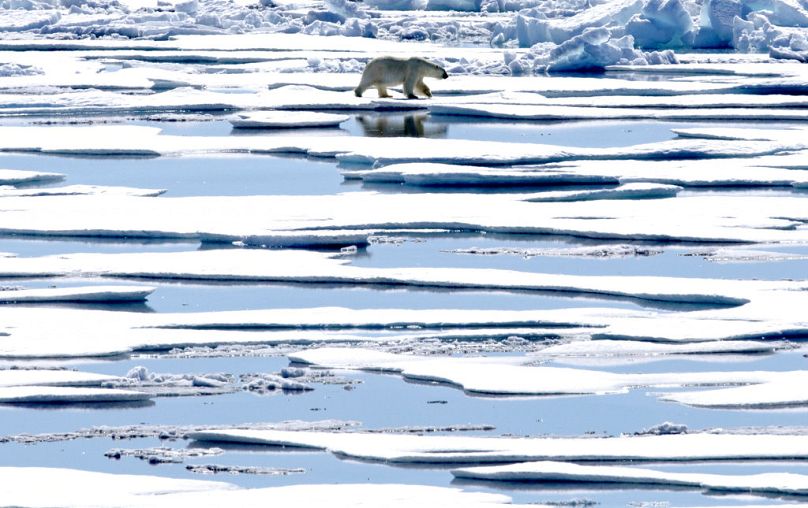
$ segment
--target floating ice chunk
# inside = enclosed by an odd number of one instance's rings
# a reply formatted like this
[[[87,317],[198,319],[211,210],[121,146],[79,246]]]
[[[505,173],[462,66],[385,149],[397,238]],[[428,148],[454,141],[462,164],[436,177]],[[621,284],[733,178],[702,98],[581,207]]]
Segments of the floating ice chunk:
[[[519,365],[517,361],[488,358],[434,358],[386,353],[370,350],[339,348],[321,348],[292,354],[288,357],[293,361],[329,368],[349,368],[400,373],[406,379],[446,382],[458,386],[471,393],[505,395],[607,394],[624,392],[633,387],[646,386],[674,386],[759,383],[779,379],[786,374],[773,372],[686,372],[643,374],[619,374],[602,371]]]
[[[694,433],[671,435],[651,435],[596,438],[538,438],[398,435],[358,432],[300,432],[233,430],[191,432],[188,437],[201,441],[292,446],[327,450],[344,456],[397,463],[477,464],[503,462],[521,462],[533,460],[577,461],[611,461],[615,462],[656,461],[741,460],[762,459],[785,460],[808,457],[808,444],[802,435],[755,434],[751,435]]]
[[[661,399],[693,406],[717,408],[750,409],[768,409],[808,405],[808,374],[804,371],[789,373],[784,373],[781,378],[768,382],[747,386],[692,392],[669,393]]]
[[[109,403],[146,401],[150,399],[150,395],[142,392],[104,388],[67,387],[56,386],[52,387],[40,386],[16,386],[14,387],[0,387],[0,404],[30,404],[53,403],[63,404],[82,403]]]
[[[49,288],[0,290],[0,303],[8,304],[13,303],[56,302],[102,302],[107,303],[144,301],[156,288],[146,286],[87,286],[83,287]]]
[[[346,115],[310,112],[288,112],[256,112],[239,114],[237,119],[231,120],[231,124],[236,128],[263,128],[267,129],[294,128],[336,127],[341,123],[348,120],[350,117]]]
[[[45,183],[64,179],[64,175],[57,173],[4,169],[0,169],[0,185],[16,185],[36,183]]]
[[[144,189],[123,187],[86,185],[69,185],[71,186],[55,187],[12,189],[8,189],[0,187],[0,197],[23,197],[77,195],[102,195],[100,194],[144,197],[152,197],[159,196],[167,191],[164,189]]]
[[[665,472],[656,470],[615,466],[595,466],[546,461],[520,463],[508,465],[475,467],[453,470],[452,474],[457,478],[480,480],[532,482],[570,482],[588,484],[601,484],[605,483],[662,485],[705,489],[713,491],[723,491],[753,493],[773,493],[799,495],[808,492],[808,476],[789,473],[767,473],[748,475],[741,475]]]
[[[675,197],[683,188],[671,185],[659,184],[631,183],[619,186],[612,189],[573,191],[564,191],[546,192],[533,195],[525,200],[531,202],[551,202],[615,199],[653,199]]]

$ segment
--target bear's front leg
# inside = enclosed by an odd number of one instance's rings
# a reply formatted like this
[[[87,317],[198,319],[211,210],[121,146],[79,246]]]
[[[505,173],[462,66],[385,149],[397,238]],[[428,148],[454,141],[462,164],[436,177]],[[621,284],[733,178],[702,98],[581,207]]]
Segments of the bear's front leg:
[[[382,85],[376,85],[377,90],[378,92],[378,96],[381,98],[388,98],[392,97],[388,94],[386,87]]]
[[[425,96],[429,98],[433,97],[432,96],[431,91],[427,85],[426,85],[422,80],[417,83],[416,87],[416,91],[418,91]]]

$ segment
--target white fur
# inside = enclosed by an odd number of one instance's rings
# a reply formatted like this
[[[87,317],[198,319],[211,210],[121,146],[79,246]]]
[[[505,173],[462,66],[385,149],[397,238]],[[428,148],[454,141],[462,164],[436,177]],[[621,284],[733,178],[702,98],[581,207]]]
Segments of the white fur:
[[[390,97],[385,87],[403,84],[404,94],[411,99],[417,98],[416,92],[428,97],[432,96],[430,89],[423,82],[424,77],[430,77],[440,79],[448,78],[446,71],[438,65],[421,58],[413,57],[406,59],[391,57],[378,57],[369,62],[365,68],[360,82],[354,91],[357,97],[361,97],[366,89],[372,87],[377,87],[379,97]]]

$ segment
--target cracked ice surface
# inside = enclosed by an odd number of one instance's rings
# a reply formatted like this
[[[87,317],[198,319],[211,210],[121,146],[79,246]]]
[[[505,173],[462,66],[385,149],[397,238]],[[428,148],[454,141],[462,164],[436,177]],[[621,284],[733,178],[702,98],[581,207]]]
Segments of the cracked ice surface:
[[[189,437],[198,441],[273,445],[320,449],[350,457],[396,463],[471,464],[498,462],[518,462],[535,460],[578,461],[611,461],[615,462],[642,461],[747,460],[756,459],[789,460],[808,456],[808,444],[803,436],[767,434],[709,434],[705,433],[664,435],[626,436],[599,438],[539,438],[393,435],[358,432],[339,433],[232,430],[190,432]]]
[[[452,470],[453,477],[466,479],[500,481],[541,482],[572,482],[584,484],[607,483],[630,484],[644,484],[699,488],[717,491],[793,494],[800,495],[808,493],[808,476],[788,473],[767,473],[751,475],[737,475],[694,473],[675,473],[659,471],[650,469],[615,466],[596,466],[545,461],[519,463],[510,465],[477,467]]]

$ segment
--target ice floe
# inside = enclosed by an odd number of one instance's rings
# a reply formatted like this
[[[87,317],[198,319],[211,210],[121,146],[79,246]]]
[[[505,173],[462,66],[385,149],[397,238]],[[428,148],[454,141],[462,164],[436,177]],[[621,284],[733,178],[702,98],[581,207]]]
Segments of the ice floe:
[[[64,179],[64,175],[59,173],[5,169],[0,169],[0,185],[5,186],[14,186],[28,184],[38,184],[58,181]]]
[[[138,402],[150,400],[151,395],[137,391],[106,388],[46,386],[14,386],[12,387],[0,387],[0,404],[65,404],[88,403],[107,403]]]
[[[112,186],[80,185],[69,185],[71,186],[35,188],[37,187],[28,187],[20,189],[0,186],[0,197],[26,197],[49,196],[100,195],[114,195],[144,197],[152,197],[159,196],[167,191],[164,189],[143,189]]]
[[[93,286],[56,288],[0,288],[0,304],[51,302],[93,302],[98,303],[137,302],[146,300],[149,295],[154,292],[155,288],[144,286],[100,286]]]
[[[546,461],[496,466],[473,467],[453,470],[452,474],[457,478],[494,481],[542,482],[571,482],[585,484],[596,484],[613,483],[625,485],[630,484],[659,485],[696,488],[714,491],[740,492],[762,494],[781,494],[802,495],[808,492],[808,479],[805,475],[789,473],[768,473],[745,475],[665,472],[651,469],[616,466],[586,465]]]
[[[347,368],[400,373],[405,379],[445,382],[458,386],[471,393],[505,395],[540,395],[603,394],[624,392],[630,388],[644,386],[677,386],[763,383],[771,381],[780,381],[793,373],[765,372],[680,372],[645,374],[613,373],[602,371],[521,365],[524,359],[458,358],[433,358],[410,355],[400,355],[356,348],[320,348],[288,355],[292,361],[330,368]]]
[[[782,378],[754,385],[695,392],[689,392],[671,393],[663,396],[663,400],[668,400],[699,407],[746,409],[765,409],[791,407],[808,405],[808,391],[806,387],[806,378],[808,374],[804,370],[792,373],[784,374]]]
[[[68,370],[54,369],[0,369],[0,387],[37,385],[42,386],[70,386],[74,387],[91,386],[99,386],[104,382],[118,379],[113,376]]]
[[[105,384],[115,382],[120,378],[92,373],[63,370],[33,369],[0,369],[0,404],[12,404],[55,403],[62,404],[85,403],[133,402],[146,401],[151,397],[147,394],[137,391],[107,388]]]
[[[269,112],[247,113],[241,114],[235,119],[231,120],[231,124],[235,127],[240,129],[251,128],[265,129],[327,127],[336,127],[341,123],[348,120],[351,117],[344,115],[309,112],[288,112]]]
[[[567,461],[610,461],[614,462],[728,460],[791,460],[808,456],[808,444],[803,436],[771,434],[720,434],[694,433],[667,435],[622,436],[599,438],[576,437],[568,438],[544,438],[396,435],[361,432],[293,432],[275,431],[221,430],[190,433],[189,437],[198,441],[217,443],[225,442],[322,449],[342,456],[395,463],[472,464],[542,460]]]

